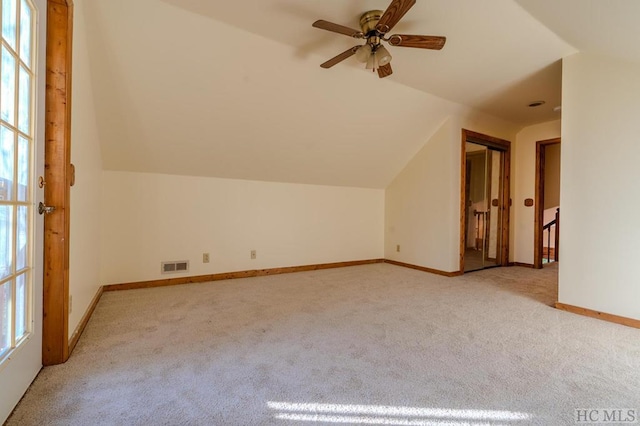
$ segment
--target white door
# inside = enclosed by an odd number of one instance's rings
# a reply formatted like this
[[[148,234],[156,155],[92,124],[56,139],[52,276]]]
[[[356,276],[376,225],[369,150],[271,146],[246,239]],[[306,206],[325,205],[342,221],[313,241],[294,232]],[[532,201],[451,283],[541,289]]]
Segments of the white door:
[[[2,39],[0,69],[1,92],[0,99],[0,348],[0,425],[6,419],[42,367],[42,307],[43,293],[42,254],[43,218],[37,214],[37,207],[44,194],[36,181],[44,173],[44,114],[46,58],[46,0],[0,0],[0,18]]]

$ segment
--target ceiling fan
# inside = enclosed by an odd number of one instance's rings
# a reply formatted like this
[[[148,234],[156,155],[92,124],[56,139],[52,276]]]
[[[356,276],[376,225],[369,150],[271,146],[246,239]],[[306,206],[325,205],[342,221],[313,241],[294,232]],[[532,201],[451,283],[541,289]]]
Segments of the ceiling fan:
[[[365,39],[366,43],[362,46],[358,45],[351,48],[322,64],[322,68],[330,68],[356,54],[356,59],[366,64],[366,68],[378,73],[380,79],[389,76],[393,72],[390,63],[392,57],[387,49],[382,45],[382,41],[386,42],[393,46],[408,47],[437,50],[442,49],[446,42],[446,37],[417,35],[405,35],[395,34],[385,37],[410,9],[416,4],[416,0],[393,0],[386,11],[374,10],[366,12],[360,17],[360,31],[324,20],[319,20],[313,23],[313,27],[349,36],[358,39]]]

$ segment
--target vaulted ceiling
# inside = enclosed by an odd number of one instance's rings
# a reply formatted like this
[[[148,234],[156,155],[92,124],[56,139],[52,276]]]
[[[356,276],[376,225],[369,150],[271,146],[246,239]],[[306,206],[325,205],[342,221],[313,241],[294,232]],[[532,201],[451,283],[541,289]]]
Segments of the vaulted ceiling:
[[[87,22],[91,78],[94,91],[104,167],[108,170],[118,170],[380,188],[384,189],[448,116],[469,107],[511,123],[515,128],[559,118],[553,108],[561,103],[561,58],[575,52],[579,41],[567,26],[553,32],[539,21],[547,22],[554,4],[527,0],[420,0],[393,31],[398,33],[444,35],[448,41],[442,52],[392,47],[394,75],[381,81],[352,58],[327,71],[318,65],[357,43],[350,38],[310,27],[317,18],[357,28],[358,16],[366,10],[386,8],[390,0],[264,0],[256,2],[195,0],[113,0],[98,2],[83,0],[79,12]],[[528,102],[545,99],[545,106],[530,110]]]

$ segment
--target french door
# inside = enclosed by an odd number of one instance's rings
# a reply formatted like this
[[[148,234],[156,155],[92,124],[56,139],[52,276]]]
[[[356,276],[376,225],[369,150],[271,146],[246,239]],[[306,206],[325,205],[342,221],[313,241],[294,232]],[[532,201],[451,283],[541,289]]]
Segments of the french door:
[[[0,77],[1,85],[0,108],[0,359],[0,424],[6,419],[42,366],[42,252],[43,220],[37,213],[37,204],[43,197],[35,178],[43,174],[44,133],[45,55],[46,29],[46,0],[0,0],[1,46]]]

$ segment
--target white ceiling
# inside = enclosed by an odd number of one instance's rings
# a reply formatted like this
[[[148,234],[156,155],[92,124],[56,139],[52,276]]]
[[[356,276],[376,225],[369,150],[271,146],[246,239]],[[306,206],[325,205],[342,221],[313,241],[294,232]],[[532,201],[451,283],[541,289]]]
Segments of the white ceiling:
[[[532,15],[562,38],[582,52],[604,55],[635,62],[640,62],[640,26],[638,22],[640,15],[640,0],[515,0]]]
[[[390,0],[264,0],[255,2],[196,0],[110,0],[106,2],[76,0],[76,11],[87,20],[90,62],[105,169],[379,188],[385,188],[449,115],[470,107],[510,122],[514,128],[559,118],[553,108],[561,103],[561,58],[575,52],[583,39],[571,35],[577,24],[565,25],[552,13],[560,2],[541,0],[419,0],[393,32],[447,36],[448,42],[442,51],[392,47],[394,75],[381,81],[352,58],[326,71],[318,65],[357,43],[353,39],[310,27],[316,19],[324,19],[356,28],[359,14],[370,9],[385,9]],[[533,110],[525,105],[534,100],[547,100],[544,106]]]
[[[391,48],[395,73],[391,79],[412,88],[470,106],[523,125],[558,119],[552,109],[560,104],[561,78],[560,58],[577,51],[536,20],[512,0],[420,0],[394,29],[392,33],[443,35],[447,37],[447,46],[440,52],[406,48]],[[294,47],[296,56],[320,63],[361,42],[342,35],[325,32],[311,27],[315,20],[324,19],[357,29],[360,15],[367,10],[386,9],[391,0],[265,0],[257,2],[227,2],[204,0],[159,0],[191,12],[227,23],[233,26]],[[534,110],[527,107],[529,102],[540,99],[547,100],[547,106]],[[353,58],[338,66],[356,68],[366,73],[362,65]]]

